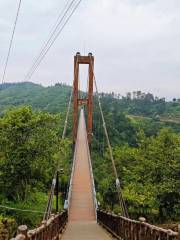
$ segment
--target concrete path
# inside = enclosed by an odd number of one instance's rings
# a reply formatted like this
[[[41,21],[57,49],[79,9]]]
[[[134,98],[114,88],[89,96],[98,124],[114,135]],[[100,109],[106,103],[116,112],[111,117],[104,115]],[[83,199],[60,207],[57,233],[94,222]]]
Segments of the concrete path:
[[[90,171],[88,159],[88,147],[86,139],[86,130],[83,110],[81,110],[79,122],[77,141],[77,149],[75,157],[75,167],[73,179],[72,193],[71,198],[69,216],[69,222],[66,230],[62,237],[63,240],[82,240],[80,239],[86,240],[107,240],[112,239],[110,235],[101,227],[96,223],[96,219],[93,201],[92,184],[90,175]]]

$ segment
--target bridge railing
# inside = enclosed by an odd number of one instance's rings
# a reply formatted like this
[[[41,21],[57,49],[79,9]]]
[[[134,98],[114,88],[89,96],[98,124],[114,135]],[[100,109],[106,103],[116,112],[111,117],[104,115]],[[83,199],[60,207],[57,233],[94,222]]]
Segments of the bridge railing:
[[[99,210],[97,210],[97,220],[100,225],[101,225],[114,235],[117,239],[126,240],[178,240],[178,233],[171,230],[167,230],[147,223],[145,222],[145,218],[139,218],[139,221],[132,220],[121,216],[106,212]]]
[[[97,220],[97,209],[98,207],[96,195],[96,191],[94,178],[92,164],[91,160],[91,156],[89,147],[88,138],[88,134],[86,138],[87,150],[88,160],[90,171],[90,175],[91,179],[92,187],[93,200],[95,212],[96,218]]]
[[[60,239],[59,238],[59,236],[62,232],[68,220],[68,216],[67,211],[64,211],[56,215],[52,215],[47,221],[43,221],[41,225],[38,227],[32,230],[28,230],[27,226],[26,225],[22,225],[18,227],[18,232],[16,237],[10,240],[52,240]]]
[[[64,206],[68,209],[68,213],[69,212],[71,200],[72,193],[73,179],[75,169],[76,157],[77,148],[77,144],[75,144],[74,153],[72,164],[70,180],[69,185],[68,193],[67,198],[67,203],[66,201],[67,206]]]

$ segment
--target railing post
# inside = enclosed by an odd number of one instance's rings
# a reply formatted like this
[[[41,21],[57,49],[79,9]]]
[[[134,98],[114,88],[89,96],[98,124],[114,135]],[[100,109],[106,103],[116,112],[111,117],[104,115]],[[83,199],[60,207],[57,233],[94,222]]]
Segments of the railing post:
[[[168,231],[168,240],[172,240],[177,239],[179,240],[180,238],[179,237],[179,233],[177,232],[173,232],[170,228]]]
[[[142,224],[146,222],[146,219],[143,217],[141,217],[139,218],[140,224],[140,229],[139,236],[140,240],[146,240],[146,230],[145,232],[146,228],[145,226],[146,225]]]
[[[20,225],[18,228],[18,235],[23,235],[25,240],[29,239],[28,238],[27,234],[28,228],[26,225]],[[22,237],[22,239],[23,239],[23,238]]]
[[[142,223],[146,222],[146,219],[143,217],[139,217],[139,221]]]
[[[35,235],[35,230],[29,230],[28,232],[28,236],[30,239],[34,239],[31,237]],[[43,238],[43,240],[44,240],[44,239]]]
[[[131,225],[129,226],[130,232],[129,239],[131,240],[135,239],[133,238],[134,236],[134,227],[132,226],[134,226],[132,222],[128,223]]]
[[[43,225],[43,240],[47,240],[46,227],[47,221],[45,220],[43,220],[41,224],[42,227]]]

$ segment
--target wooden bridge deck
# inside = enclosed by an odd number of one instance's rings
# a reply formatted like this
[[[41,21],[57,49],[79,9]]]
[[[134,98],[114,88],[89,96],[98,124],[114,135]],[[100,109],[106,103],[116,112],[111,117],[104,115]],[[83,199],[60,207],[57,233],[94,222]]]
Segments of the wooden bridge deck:
[[[81,110],[79,122],[77,141],[77,149],[75,153],[75,166],[73,178],[73,182],[71,200],[70,205],[69,216],[69,220],[66,231],[62,237],[63,240],[79,240],[83,239],[90,240],[107,240],[112,239],[110,235],[105,231],[96,223],[96,219],[94,206],[93,201],[93,193],[92,184],[88,159],[88,147],[86,139],[86,130],[83,110]]]

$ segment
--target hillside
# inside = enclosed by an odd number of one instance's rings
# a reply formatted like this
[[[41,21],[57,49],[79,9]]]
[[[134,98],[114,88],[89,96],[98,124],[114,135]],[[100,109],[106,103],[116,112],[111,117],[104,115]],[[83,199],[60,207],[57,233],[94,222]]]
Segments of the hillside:
[[[53,86],[44,87],[40,85],[30,82],[24,82],[20,83],[8,83],[0,84],[0,112],[8,108],[13,106],[24,105],[30,105],[34,108],[48,111],[52,113],[58,112],[62,111],[67,104],[66,101],[67,100],[71,90],[71,87],[61,83],[58,83]],[[124,113],[129,115],[149,117],[155,119],[155,120],[162,119],[162,121],[170,121],[174,122],[179,123],[180,115],[180,99],[174,99],[171,101],[165,101],[165,98],[159,98],[150,93],[144,93],[140,91],[134,91],[133,93],[129,93],[125,96],[120,96],[120,94],[117,95],[113,93],[101,93],[101,98],[105,106],[109,106],[111,110],[116,109],[116,111],[124,112]]]
[[[150,93],[144,93],[140,91],[135,91],[132,93],[128,93],[124,96],[117,95],[113,93],[102,93],[100,94],[103,110],[105,113],[106,120],[112,127],[112,122],[116,121],[115,125],[116,125],[125,130],[128,135],[132,132],[128,130],[128,126],[124,127],[128,122],[128,117],[131,121],[131,125],[137,126],[144,130],[147,136],[155,135],[162,127],[168,127],[172,129],[176,132],[180,132],[180,99],[174,99],[168,102],[163,98],[159,98]],[[28,105],[33,107],[35,109],[56,113],[63,112],[66,108],[70,93],[71,87],[61,83],[55,84],[54,86],[44,87],[40,85],[29,82],[24,82],[22,83],[5,83],[0,85],[0,112],[1,114],[6,110],[14,106]],[[98,116],[98,111],[95,97],[94,112],[94,121]],[[123,125],[121,121],[122,115],[118,115],[119,113],[127,116],[127,118],[123,120]],[[112,115],[119,116],[116,120]],[[112,129],[112,136],[116,135]]]
[[[45,87],[44,87],[40,85],[29,82],[24,82],[22,83],[13,83],[0,85],[0,111],[1,113],[5,110],[12,107],[13,106],[25,105],[29,105],[33,107],[34,109],[38,109],[45,110],[51,113],[55,113],[60,112],[64,110],[67,104],[66,98],[67,99],[70,93],[71,89],[72,88],[63,84],[56,84],[55,86]]]
[[[165,98],[160,98],[150,93],[146,93],[139,91],[135,91],[132,93],[128,92],[126,96],[121,96],[118,94],[111,93],[107,94],[108,93],[102,93],[101,96],[105,101],[108,105],[110,103],[108,102],[113,102],[114,106],[118,107],[120,109],[127,114],[154,118],[154,119],[158,119],[160,116],[166,118],[164,117],[171,118],[180,118],[180,99],[175,99],[175,98],[171,101],[166,101]]]

